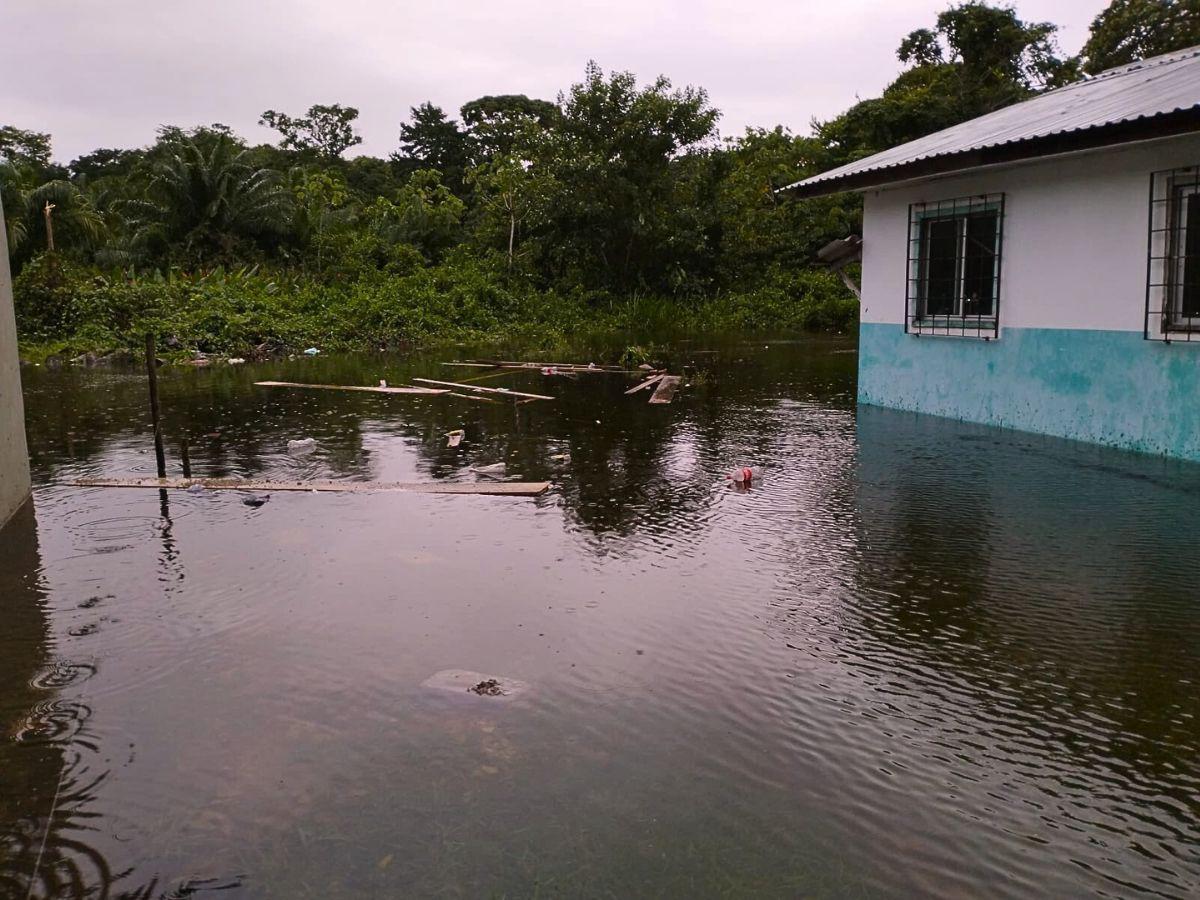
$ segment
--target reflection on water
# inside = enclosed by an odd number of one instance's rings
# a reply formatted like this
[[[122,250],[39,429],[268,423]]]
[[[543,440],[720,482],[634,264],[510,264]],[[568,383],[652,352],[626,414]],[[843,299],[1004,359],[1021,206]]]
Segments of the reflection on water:
[[[678,345],[671,363],[701,373],[670,407],[651,407],[619,377],[511,375],[482,382],[555,394],[557,400],[518,407],[443,398],[262,390],[258,379],[357,384],[446,376],[440,358],[360,355],[163,376],[168,449],[188,438],[196,474],[370,480],[520,478],[554,483],[543,498],[279,494],[255,510],[228,494],[65,489],[72,475],[152,473],[142,382],[109,373],[31,373],[26,381],[37,507],[0,536],[0,897],[298,897],[466,895],[871,896],[1193,896],[1200,888],[1200,612],[1189,545],[1199,517],[1200,468],[853,405],[854,357],[840,341]],[[519,697],[494,699],[422,686],[435,672],[472,669],[529,685]],[[728,488],[722,475],[749,462],[767,473],[746,492]],[[287,440],[313,436],[319,449],[307,458],[288,457]],[[459,427],[467,440],[450,449],[443,434]]]

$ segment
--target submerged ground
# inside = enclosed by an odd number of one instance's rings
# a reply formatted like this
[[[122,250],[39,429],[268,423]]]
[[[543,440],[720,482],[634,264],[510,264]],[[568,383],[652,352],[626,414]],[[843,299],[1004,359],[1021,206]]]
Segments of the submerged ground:
[[[197,474],[372,480],[478,479],[470,467],[502,464],[510,476],[554,482],[541,499],[279,493],[255,509],[237,495],[65,488],[72,475],[151,473],[144,381],[133,374],[26,371],[28,426],[36,483],[34,507],[0,534],[0,897],[130,897],[661,896],[957,897],[1194,896],[1200,887],[1200,613],[1195,574],[1200,468],[1032,436],[854,406],[854,345],[836,340],[676,344],[670,361],[700,373],[670,406],[651,407],[620,378],[519,376],[480,382],[552,393],[559,399],[515,408],[458,399],[260,390],[256,379],[368,384],[465,375],[429,357],[362,355],[163,375],[169,456],[186,433]],[[521,695],[494,698],[422,685],[446,669],[467,669],[528,685]],[[765,477],[749,491],[731,490],[722,476],[738,464],[764,465]],[[288,457],[288,439],[316,438],[312,457]],[[465,443],[448,449],[444,432],[465,428]]]

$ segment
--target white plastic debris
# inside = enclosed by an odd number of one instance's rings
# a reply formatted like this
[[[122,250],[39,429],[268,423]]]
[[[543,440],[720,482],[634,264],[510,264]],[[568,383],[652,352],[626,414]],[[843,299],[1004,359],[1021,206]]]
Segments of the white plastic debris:
[[[460,429],[446,433],[447,441],[447,446],[452,448],[459,446],[465,437],[465,431]]]
[[[238,365],[243,364],[247,361],[243,358],[229,358],[227,362],[231,365]]]
[[[472,466],[472,471],[490,478],[498,478],[503,476],[506,471],[506,463],[502,462],[480,466]]]
[[[387,381],[383,379],[382,378],[379,382],[379,387],[384,388],[388,387]]]
[[[319,354],[319,349],[314,347],[310,347],[303,351],[305,355],[314,356]]]
[[[317,447],[317,441],[313,438],[309,438],[289,440],[287,443],[287,452],[293,456],[302,456],[310,454],[315,451]]]

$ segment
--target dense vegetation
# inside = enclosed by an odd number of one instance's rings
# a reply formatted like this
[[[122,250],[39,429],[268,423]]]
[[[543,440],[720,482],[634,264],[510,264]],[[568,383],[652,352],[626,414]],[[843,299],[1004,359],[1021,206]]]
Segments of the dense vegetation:
[[[515,333],[555,336],[583,329],[676,326],[845,329],[855,320],[858,306],[836,277],[812,264],[817,247],[858,227],[860,204],[851,195],[795,202],[775,190],[795,180],[993,110],[1107,65],[1200,42],[1199,0],[1116,0],[1096,18],[1082,58],[1063,58],[1051,23],[1023,23],[1012,9],[971,2],[951,7],[901,41],[897,55],[906,68],[880,97],[861,101],[833,120],[813,122],[811,136],[758,128],[721,141],[717,113],[702,88],[676,88],[664,77],[640,86],[633,74],[587,66],[583,79],[552,102],[516,95],[484,96],[463,105],[456,120],[429,102],[413,108],[390,159],[346,155],[358,142],[355,108],[316,104],[302,115],[266,110],[259,123],[279,134],[277,144],[251,145],[224,125],[161,128],[153,145],[140,149],[98,149],[63,166],[52,162],[50,135],[0,126],[0,183],[23,343],[84,349],[132,346],[146,329],[178,349],[238,353],[318,345],[325,348],[388,345],[403,341]]]

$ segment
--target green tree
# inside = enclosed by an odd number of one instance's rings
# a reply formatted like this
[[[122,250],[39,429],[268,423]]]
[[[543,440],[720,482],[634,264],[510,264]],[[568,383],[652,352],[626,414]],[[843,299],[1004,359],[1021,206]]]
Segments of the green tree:
[[[293,199],[276,171],[253,168],[249,163],[250,150],[233,136],[209,132],[183,133],[175,129],[164,129],[146,171],[144,197],[124,203],[124,211],[136,233],[135,245],[155,258],[182,253],[186,261],[236,260],[239,247],[243,253],[285,233],[292,218]]]
[[[1095,17],[1091,25],[1089,37],[1082,50],[1083,69],[1090,74],[1096,74],[1107,69],[1162,54],[1200,45],[1200,0],[1112,0],[1108,7]]]
[[[350,206],[351,196],[345,181],[339,174],[327,171],[307,171],[297,167],[290,174],[292,195],[294,199],[291,232],[302,248],[315,252],[317,270],[321,269],[325,252],[332,232],[349,223],[354,213]]]
[[[263,112],[258,124],[274,129],[281,134],[280,144],[282,148],[315,155],[326,161],[338,160],[347,149],[361,143],[363,139],[354,132],[354,122],[360,115],[356,108],[343,106],[339,104],[325,105],[317,104],[310,107],[304,117],[295,117],[273,110]]]
[[[74,159],[68,166],[72,179],[80,179],[91,181],[101,178],[113,176],[121,177],[129,175],[143,158],[143,154],[135,150],[101,148]]]
[[[35,171],[31,166],[20,167],[8,162],[0,162],[0,188],[10,254],[16,262],[22,263],[35,253],[44,250],[64,250],[78,255],[99,245],[105,237],[107,223],[91,202],[90,197],[70,181],[59,179],[40,181],[35,177]]]
[[[549,200],[554,196],[556,187],[551,177],[541,173],[527,161],[510,154],[493,157],[486,163],[474,167],[468,174],[481,214],[478,232],[485,243],[501,243],[506,249],[507,267],[512,270],[516,256],[519,228],[536,227],[546,220]]]
[[[948,8],[937,17],[935,27],[914,30],[901,42],[896,55],[910,66],[877,98],[862,101],[828,122],[814,122],[814,131],[825,147],[824,167],[841,164],[929,134],[1027,98],[1037,91],[1069,81],[1078,73],[1077,61],[1061,58],[1055,40],[1056,26],[1050,23],[1028,23],[1019,19],[1012,7],[994,7],[977,0]]]
[[[51,138],[49,134],[20,129],[13,126],[0,126],[0,161],[20,166],[31,166],[41,170],[50,165],[51,151]]]
[[[519,95],[489,95],[478,98],[463,105],[460,112],[472,155],[476,162],[485,162],[495,156],[511,153],[524,130],[533,125],[544,129],[552,127],[558,119],[559,111],[555,103]]]
[[[777,192],[779,188],[817,171],[816,160],[820,158],[822,148],[814,138],[793,136],[779,126],[772,130],[750,128],[738,139],[728,141],[716,202],[721,231],[721,280],[727,287],[744,287],[768,276],[773,269],[802,269],[811,264],[817,250],[825,243],[859,227],[861,204],[856,197],[836,196],[795,202]]]
[[[700,207],[707,169],[701,158],[710,150],[719,113],[709,105],[706,92],[697,88],[675,89],[663,75],[640,89],[632,72],[616,72],[607,77],[595,63],[588,63],[584,79],[559,99],[561,117],[530,154],[536,174],[550,178],[556,189],[543,230],[542,263],[545,275],[591,289],[673,291],[696,281],[692,276],[713,263]]]
[[[439,172],[445,184],[460,195],[464,185],[463,180],[469,154],[467,137],[455,120],[449,118],[441,108],[428,101],[410,109],[411,121],[400,126],[400,149],[392,158],[398,169],[407,176],[419,169],[433,169]]]
[[[390,221],[391,235],[396,242],[408,243],[418,247],[431,259],[435,259],[458,240],[461,230],[461,224],[467,205],[442,182],[440,174],[436,170],[420,169],[413,173],[397,195]]]

